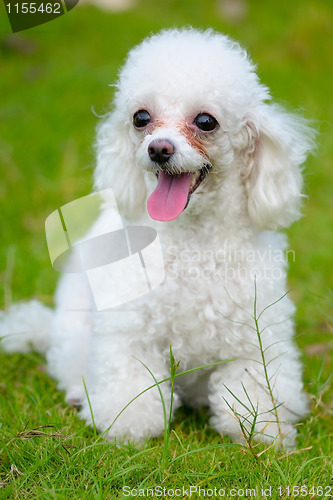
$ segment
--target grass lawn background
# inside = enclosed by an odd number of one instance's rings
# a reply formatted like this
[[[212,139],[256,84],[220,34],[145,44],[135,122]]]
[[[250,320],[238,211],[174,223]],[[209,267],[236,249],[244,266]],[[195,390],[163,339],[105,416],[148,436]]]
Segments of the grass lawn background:
[[[138,0],[133,9],[119,13],[106,13],[92,7],[80,6],[50,23],[13,35],[2,3],[0,7],[0,227],[1,234],[0,261],[1,284],[0,307],[33,296],[50,304],[58,276],[50,264],[44,234],[44,223],[47,216],[59,206],[89,193],[94,162],[93,143],[97,117],[109,109],[116,74],[129,49],[150,33],[166,27],[188,25],[204,28],[211,26],[237,39],[246,47],[257,64],[261,80],[270,87],[273,98],[291,110],[300,110],[319,130],[317,154],[309,159],[305,172],[307,199],[304,206],[304,218],[289,229],[290,246],[295,252],[295,261],[290,263],[289,283],[297,306],[297,341],[303,351],[306,388],[312,399],[311,415],[301,424],[298,448],[306,451],[284,457],[284,452],[269,450],[257,460],[246,450],[234,445],[208,428],[206,412],[196,413],[184,409],[174,424],[169,443],[169,455],[163,457],[163,439],[152,440],[142,452],[130,448],[118,449],[108,444],[96,442],[93,430],[87,428],[64,403],[63,398],[45,372],[42,359],[35,354],[0,357],[0,498],[115,498],[125,484],[135,487],[145,481],[146,486],[163,485],[170,488],[185,484],[200,485],[207,488],[222,487],[283,487],[283,498],[288,498],[286,486],[303,485],[331,486],[333,491],[332,440],[333,432],[332,367],[333,281],[332,260],[333,238],[333,200],[332,196],[333,118],[333,3],[329,0],[256,0],[244,2],[246,9],[238,19],[226,14],[221,0]],[[194,450],[212,445],[220,446],[200,451]]]

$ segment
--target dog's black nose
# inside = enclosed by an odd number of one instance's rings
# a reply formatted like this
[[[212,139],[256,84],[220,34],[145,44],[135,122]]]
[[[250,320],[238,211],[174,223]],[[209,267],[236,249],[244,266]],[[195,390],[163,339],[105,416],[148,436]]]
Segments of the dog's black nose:
[[[174,153],[175,149],[173,144],[169,140],[163,139],[155,139],[149,144],[148,149],[148,153],[152,161],[156,162],[160,164],[166,163],[171,157]]]

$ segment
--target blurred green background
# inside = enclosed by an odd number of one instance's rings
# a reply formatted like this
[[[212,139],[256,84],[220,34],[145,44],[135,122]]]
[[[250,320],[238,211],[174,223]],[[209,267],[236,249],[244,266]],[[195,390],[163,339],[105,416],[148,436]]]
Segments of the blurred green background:
[[[125,11],[102,10],[93,5],[80,4],[67,14],[47,24],[12,35],[3,2],[0,7],[0,164],[1,173],[0,194],[1,203],[0,212],[1,243],[0,262],[1,281],[0,308],[14,301],[33,296],[52,304],[52,296],[58,276],[50,264],[44,234],[44,223],[47,216],[59,206],[89,192],[92,186],[91,177],[94,160],[93,142],[98,117],[109,109],[117,72],[129,49],[147,35],[166,27],[189,25],[201,28],[211,27],[230,35],[246,47],[256,63],[261,80],[270,87],[273,98],[291,110],[296,109],[312,121],[319,132],[317,153],[306,162],[305,177],[307,199],[304,206],[304,218],[289,229],[291,247],[295,252],[296,260],[290,263],[290,286],[298,307],[297,326],[301,344],[307,347],[307,357],[320,356],[333,347],[331,323],[333,297],[330,291],[333,287],[332,257],[333,239],[332,163],[333,151],[332,131],[333,115],[332,91],[333,61],[333,2],[328,0],[133,0],[133,5]]]

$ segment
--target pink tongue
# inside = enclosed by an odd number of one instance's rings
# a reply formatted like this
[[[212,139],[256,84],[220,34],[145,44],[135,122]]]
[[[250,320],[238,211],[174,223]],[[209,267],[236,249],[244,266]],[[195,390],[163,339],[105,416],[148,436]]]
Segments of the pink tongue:
[[[192,173],[185,173],[178,175],[170,175],[160,170],[159,174],[157,186],[149,198],[147,204],[148,211],[152,219],[160,221],[169,221],[176,218],[184,209],[187,203],[192,175]]]

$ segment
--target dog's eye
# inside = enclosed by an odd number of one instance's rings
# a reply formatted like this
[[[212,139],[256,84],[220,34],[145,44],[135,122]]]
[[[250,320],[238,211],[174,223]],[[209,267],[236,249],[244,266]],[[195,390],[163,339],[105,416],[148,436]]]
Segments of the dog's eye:
[[[194,123],[199,129],[205,132],[209,132],[214,130],[218,127],[218,123],[216,119],[212,116],[207,113],[201,113],[195,118]]]
[[[147,126],[151,121],[151,117],[147,110],[139,110],[134,114],[133,119],[133,123],[136,128],[143,128]]]

